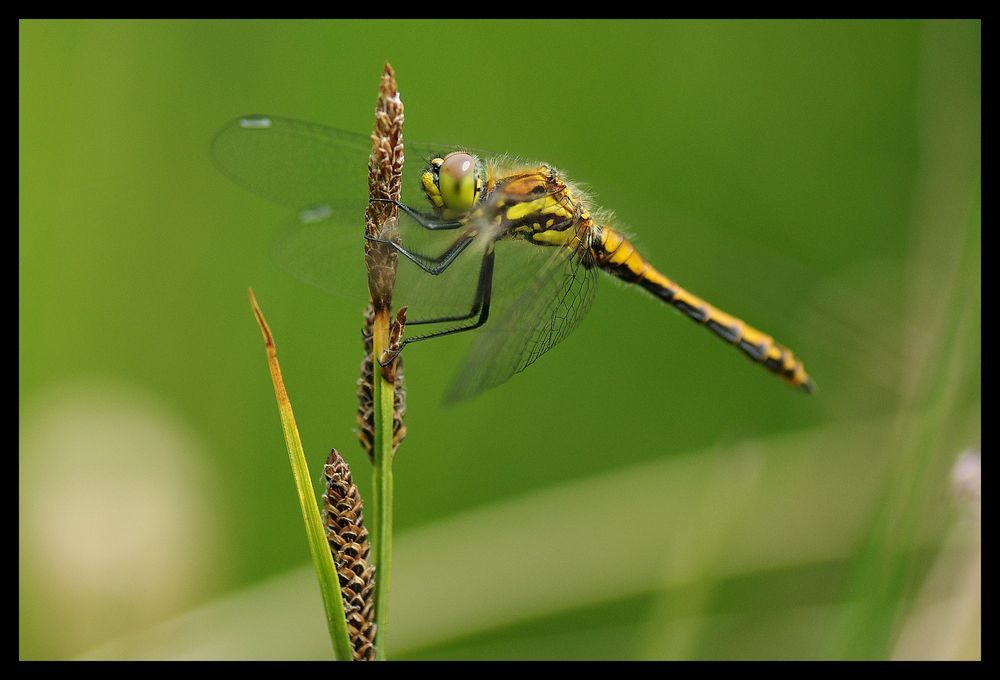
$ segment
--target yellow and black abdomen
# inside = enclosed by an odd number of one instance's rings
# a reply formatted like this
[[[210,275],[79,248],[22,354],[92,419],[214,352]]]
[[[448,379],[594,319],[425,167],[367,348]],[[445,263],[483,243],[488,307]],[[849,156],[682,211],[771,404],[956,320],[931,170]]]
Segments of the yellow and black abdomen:
[[[696,322],[705,326],[719,337],[736,346],[750,358],[784,379],[793,386],[812,393],[814,384],[791,351],[776,342],[769,336],[738,319],[721,311],[677,285],[654,268],[621,233],[609,227],[597,227],[598,233],[591,246],[597,266],[620,279],[639,285],[660,299],[676,308]]]

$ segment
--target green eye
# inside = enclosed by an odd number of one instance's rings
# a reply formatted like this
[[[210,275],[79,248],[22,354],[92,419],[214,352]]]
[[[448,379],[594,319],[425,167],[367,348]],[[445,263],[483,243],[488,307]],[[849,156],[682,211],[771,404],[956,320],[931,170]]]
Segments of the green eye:
[[[479,186],[477,168],[477,162],[474,156],[465,152],[454,152],[445,157],[438,173],[438,187],[445,207],[458,212],[467,212],[473,208],[478,200]]]

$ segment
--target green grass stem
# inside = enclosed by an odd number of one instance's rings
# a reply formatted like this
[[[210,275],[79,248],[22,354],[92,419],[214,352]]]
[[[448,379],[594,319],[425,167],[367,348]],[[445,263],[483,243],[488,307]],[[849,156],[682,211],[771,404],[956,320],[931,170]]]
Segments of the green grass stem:
[[[389,315],[387,310],[377,310],[373,327],[373,356],[375,361],[373,375],[374,409],[374,449],[373,500],[374,519],[372,540],[376,571],[375,577],[376,647],[376,660],[386,659],[386,628],[392,549],[393,503],[392,442],[394,384],[386,380],[378,366],[378,359],[383,353],[388,343]]]

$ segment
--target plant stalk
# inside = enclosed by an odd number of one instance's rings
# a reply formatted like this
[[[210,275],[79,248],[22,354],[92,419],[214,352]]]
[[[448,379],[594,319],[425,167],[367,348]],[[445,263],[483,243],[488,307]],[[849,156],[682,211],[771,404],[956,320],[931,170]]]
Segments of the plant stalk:
[[[373,546],[377,568],[375,584],[376,648],[376,660],[386,659],[386,627],[392,551],[393,501],[392,438],[394,391],[394,383],[386,379],[384,371],[376,369],[373,373],[374,389],[374,448],[373,495],[374,523]],[[373,356],[377,362],[387,347],[389,340],[389,309],[377,309],[373,326]]]

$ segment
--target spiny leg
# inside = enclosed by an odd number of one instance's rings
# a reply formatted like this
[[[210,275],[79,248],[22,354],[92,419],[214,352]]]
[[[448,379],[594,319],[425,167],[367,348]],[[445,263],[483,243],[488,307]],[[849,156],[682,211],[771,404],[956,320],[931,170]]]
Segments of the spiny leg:
[[[455,229],[461,227],[465,222],[457,220],[449,221],[441,221],[435,215],[418,211],[405,204],[393,199],[372,198],[369,202],[391,203],[408,215],[420,226],[430,231]]]
[[[495,254],[493,248],[484,256],[480,270],[475,303],[472,311],[466,317],[459,317],[454,320],[463,320],[476,314],[478,308],[478,319],[469,325],[438,331],[404,339],[395,351],[391,352],[387,351],[385,360],[380,359],[379,363],[384,366],[394,360],[407,344],[415,342],[472,330],[479,328],[487,322],[489,315],[491,299],[494,261]],[[429,319],[422,323],[432,323]],[[445,321],[452,319],[441,319]]]
[[[376,238],[365,234],[363,238],[374,242],[383,243],[392,247],[409,259],[427,273],[434,275],[438,275],[450,266],[454,261],[475,238],[470,234],[459,238],[442,254],[436,258],[420,256],[407,250],[394,241]],[[473,304],[473,308],[468,313],[452,316],[407,321],[408,325],[417,325],[466,320],[479,313],[482,298],[480,281]],[[366,341],[369,337],[363,336]]]
[[[410,251],[397,242],[387,239],[381,239],[365,234],[364,238],[370,241],[387,245],[391,247],[429,274],[437,275],[445,271],[474,239],[474,234],[467,234],[460,237],[440,255],[435,257],[424,256]]]
[[[470,311],[461,314],[412,320],[407,320],[407,325],[421,325],[460,321],[467,320],[479,314],[482,306],[484,294],[482,276],[482,266],[485,266],[485,262],[481,265],[480,276],[475,295]]]

